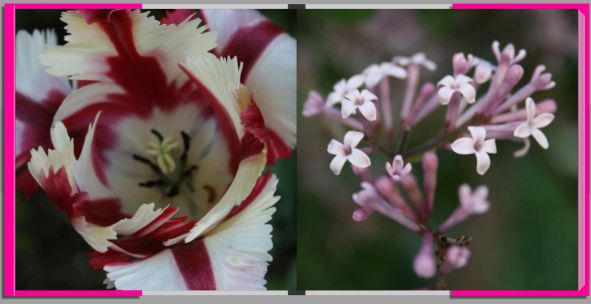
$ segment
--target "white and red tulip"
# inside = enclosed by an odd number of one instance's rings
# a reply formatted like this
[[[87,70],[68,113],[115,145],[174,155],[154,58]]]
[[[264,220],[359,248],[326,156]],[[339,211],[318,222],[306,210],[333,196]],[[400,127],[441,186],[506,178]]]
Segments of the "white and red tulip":
[[[275,210],[277,178],[264,172],[265,164],[290,155],[295,142],[295,41],[254,11],[203,12],[209,28],[201,24],[201,19],[188,16],[181,21],[161,22],[138,11],[116,10],[112,11],[68,11],[61,18],[67,25],[66,45],[47,49],[41,59],[48,73],[85,83],[67,96],[55,114],[51,130],[52,149],[40,148],[31,152],[29,171],[59,209],[66,213],[73,226],[93,249],[91,265],[106,270],[108,281],[119,289],[165,290],[201,289],[243,290],[264,289],[267,266],[272,257],[267,252],[272,248],[270,219]],[[253,35],[263,35],[258,29],[250,34],[247,28],[262,23],[261,28],[273,27],[274,39],[252,43]],[[235,53],[225,51],[235,39],[239,44]]]

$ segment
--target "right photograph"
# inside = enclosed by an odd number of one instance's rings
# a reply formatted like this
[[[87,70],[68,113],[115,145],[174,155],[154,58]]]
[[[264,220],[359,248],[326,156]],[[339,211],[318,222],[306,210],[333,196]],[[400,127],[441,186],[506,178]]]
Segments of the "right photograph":
[[[298,11],[298,76],[297,287],[302,290],[577,290],[578,119],[577,10],[502,11],[400,10],[340,10],[308,9]]]

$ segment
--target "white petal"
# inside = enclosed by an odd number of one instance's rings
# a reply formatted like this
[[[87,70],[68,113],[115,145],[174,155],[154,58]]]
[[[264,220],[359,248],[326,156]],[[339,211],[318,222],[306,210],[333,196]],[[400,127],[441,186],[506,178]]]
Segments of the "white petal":
[[[477,170],[478,174],[483,175],[489,168],[491,163],[490,158],[488,154],[484,152],[477,151],[475,154],[477,161]]]
[[[546,137],[543,132],[536,128],[533,128],[531,129],[532,135],[539,144],[543,149],[548,149],[549,145],[548,141]]]
[[[277,37],[267,46],[250,71],[246,80],[245,84],[251,93],[264,118],[266,126],[278,134],[289,146],[294,147],[296,143],[296,118],[297,104],[296,99],[297,65],[296,61],[297,53],[296,40],[287,34],[282,34]],[[226,22],[232,22],[227,19]]]
[[[514,131],[514,136],[517,137],[522,138],[526,138],[530,136],[531,134],[531,129],[527,122],[525,122],[518,125],[518,126]]]
[[[331,140],[327,148],[327,152],[330,154],[335,155],[343,155],[344,153],[344,145],[336,140],[332,139]]]
[[[205,22],[211,31],[217,32],[217,50],[223,50],[228,42],[236,32],[242,27],[252,26],[257,24],[262,21],[267,20],[257,10],[247,9],[203,9],[201,12]]]
[[[445,87],[441,87],[438,91],[439,102],[443,105],[448,105],[451,100],[452,96],[455,92],[455,90],[449,88],[449,87],[443,86]]]
[[[100,25],[96,22],[88,24],[83,14],[78,11],[68,11],[62,14],[62,19],[66,24],[66,30],[70,34],[64,38],[68,42],[65,46],[48,48],[41,59],[42,63],[48,67],[48,73],[58,76],[68,76],[73,79],[84,80],[108,80],[110,76],[106,74],[111,70],[105,60],[110,57],[118,57],[117,52],[107,35]],[[126,43],[133,43],[140,55],[151,55],[158,54],[158,58],[165,63],[161,65],[170,81],[179,76],[185,77],[178,68],[177,64],[182,60],[191,55],[204,54],[215,47],[215,32],[205,32],[205,27],[198,27],[200,19],[188,20],[178,25],[163,25],[147,12],[142,13],[138,10],[132,11],[120,11],[116,13],[126,13],[130,17],[133,40]]]
[[[341,112],[342,118],[347,118],[351,115],[355,113],[357,109],[357,107],[354,102],[351,101],[347,99],[341,101]]]
[[[452,76],[448,75],[446,76],[438,82],[438,86],[448,87],[455,83],[455,79]]]
[[[393,77],[400,78],[406,78],[407,76],[407,70],[393,64],[388,63],[384,63],[383,65],[382,63],[382,68],[386,74]]]
[[[375,101],[379,98],[377,96],[368,90],[366,89],[364,89],[360,94],[360,95],[366,102],[369,101]]]
[[[536,111],[536,107],[534,102],[532,98],[528,97],[526,100],[526,104],[527,120],[528,122],[532,122],[534,118]]]
[[[41,64],[39,57],[46,48],[57,44],[57,38],[54,32],[50,30],[46,31],[40,31],[36,30],[31,34],[25,31],[19,30],[16,36],[16,67],[16,79],[15,83],[16,87],[16,91],[26,96],[34,101],[39,102],[46,98],[50,91],[55,90],[66,94],[71,91],[70,83],[64,78],[52,76],[46,73],[44,68]]]
[[[483,142],[481,147],[480,150],[486,153],[492,154],[496,154],[497,152],[495,139],[488,139]]]
[[[531,144],[529,138],[526,138],[523,140],[524,144],[523,148],[518,150],[514,152],[514,157],[518,158],[521,157],[525,156],[529,150]]]
[[[466,155],[475,153],[474,145],[474,141],[472,138],[464,137],[465,138],[460,138],[454,141],[451,146],[452,150],[456,153],[462,155]]]
[[[332,172],[336,175],[339,175],[344,165],[347,160],[347,157],[339,155],[336,155],[332,160],[330,163],[330,168]]]
[[[326,107],[331,107],[336,104],[340,102],[341,102],[342,96],[341,96],[336,92],[332,92],[327,96]]]
[[[357,146],[364,137],[364,133],[357,131],[349,131],[345,134],[344,141],[344,146],[351,148],[353,148]]]
[[[472,136],[475,142],[483,142],[486,138],[486,129],[483,127],[468,126],[468,129]]]
[[[117,235],[115,231],[112,226],[107,226],[105,227],[87,223],[84,217],[75,217],[71,219],[71,223],[76,231],[80,234],[85,241],[95,250],[102,253],[106,252],[112,244],[109,240],[117,239]]]
[[[235,93],[240,86],[240,76],[243,64],[239,64],[236,57],[232,58],[218,58],[211,54],[207,55],[189,57],[185,62],[181,64],[203,87],[211,93],[224,108],[230,117],[239,138],[241,138],[244,132],[241,124],[238,103]]]
[[[274,205],[279,199],[275,192],[278,180],[273,176],[254,200],[246,208],[236,215],[213,229],[204,240],[211,263],[217,290],[265,290],[265,276],[268,264],[273,259],[268,253],[274,245],[271,238],[272,226],[268,224],[275,210]]]
[[[403,174],[401,175],[406,175],[411,173],[412,169],[412,165],[409,163],[407,163],[404,167],[401,172]]]
[[[114,224],[113,228],[118,234],[123,235],[131,235],[137,232],[148,225],[164,212],[164,208],[155,209],[155,203],[150,203],[148,204],[144,204],[140,206],[132,218],[123,219]]]
[[[492,72],[492,68],[487,64],[478,64],[476,67],[474,76],[475,80],[478,84],[482,84],[489,80],[491,76]]]
[[[543,128],[549,125],[554,119],[554,115],[550,113],[542,113],[533,119],[533,127],[538,129]]]
[[[376,108],[374,103],[370,101],[365,101],[359,108],[359,110],[364,117],[368,120],[371,121],[375,121],[377,118]]]
[[[189,242],[195,239],[205,233],[219,223],[231,210],[236,205],[243,201],[252,190],[264,167],[266,156],[262,153],[247,158],[241,161],[237,172],[232,182],[220,200],[208,213],[203,216],[191,230],[187,237],[185,238],[185,242]]]
[[[351,153],[347,158],[351,164],[359,168],[366,168],[370,166],[371,165],[371,161],[369,157],[362,151],[358,149],[353,149]]]
[[[348,79],[346,84],[348,90],[353,90],[359,88],[365,81],[365,76],[360,74],[359,75],[355,75]]]
[[[463,84],[459,89],[460,93],[461,92],[465,99],[467,103],[471,104],[475,102],[475,100],[476,92],[474,88],[471,84]]]
[[[104,267],[109,280],[113,281],[117,289],[126,290],[171,290],[175,291],[188,289],[184,279],[180,271],[173,253],[169,248],[149,258],[119,265],[109,265]]]

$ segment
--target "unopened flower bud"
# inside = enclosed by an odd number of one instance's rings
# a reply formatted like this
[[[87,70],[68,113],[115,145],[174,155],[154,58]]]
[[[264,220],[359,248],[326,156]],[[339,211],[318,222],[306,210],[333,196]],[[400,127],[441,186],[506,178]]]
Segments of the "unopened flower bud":
[[[426,278],[430,278],[434,276],[436,272],[436,263],[434,255],[433,250],[432,238],[430,234],[426,234],[423,236],[423,240],[421,248],[415,258],[413,263],[413,267],[415,272],[419,277]]]
[[[374,211],[374,209],[367,207],[363,207],[357,209],[353,212],[352,217],[353,220],[358,222],[366,220]]]
[[[524,74],[524,70],[522,66],[517,64],[513,64],[515,65],[510,66],[506,75],[505,80],[506,81],[513,86],[518,85],[516,84],[520,81]]]

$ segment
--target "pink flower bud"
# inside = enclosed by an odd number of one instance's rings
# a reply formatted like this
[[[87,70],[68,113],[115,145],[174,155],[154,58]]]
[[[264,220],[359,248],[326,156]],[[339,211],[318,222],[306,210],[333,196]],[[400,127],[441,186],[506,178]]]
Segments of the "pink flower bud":
[[[374,211],[374,209],[367,207],[363,207],[357,209],[353,212],[352,217],[353,220],[358,222],[366,220]]]
[[[446,253],[446,263],[448,264],[453,268],[461,268],[467,265],[470,255],[470,251],[467,247],[454,245],[449,247]]]
[[[505,81],[509,83],[511,86],[515,86],[520,81],[524,74],[524,70],[522,66],[517,64],[513,64],[515,65],[510,66],[506,75]]]
[[[473,56],[470,54],[466,57],[464,53],[457,53],[453,56],[452,63],[453,67],[454,75],[462,74],[466,74],[470,69],[472,65],[473,60]]]
[[[426,278],[430,278],[434,276],[436,272],[436,263],[433,251],[432,237],[430,234],[426,234],[423,236],[423,240],[421,248],[415,258],[413,263],[413,267],[415,272],[419,277]]]

